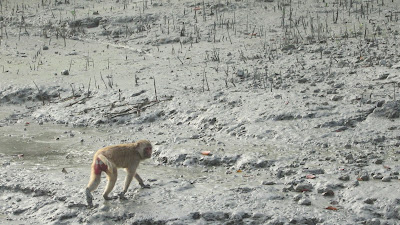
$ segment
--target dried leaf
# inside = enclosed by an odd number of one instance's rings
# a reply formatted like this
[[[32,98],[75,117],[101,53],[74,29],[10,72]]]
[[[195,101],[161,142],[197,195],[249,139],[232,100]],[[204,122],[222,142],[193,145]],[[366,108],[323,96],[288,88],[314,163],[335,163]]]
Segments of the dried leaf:
[[[201,153],[202,155],[206,155],[211,156],[212,155],[210,151],[202,151]]]
[[[240,173],[243,171],[239,169],[235,172]]]
[[[335,211],[339,209],[338,208],[331,206],[329,206],[324,209],[333,210]]]
[[[307,174],[306,177],[306,179],[314,179],[317,177],[315,175],[311,174]]]
[[[359,178],[356,179],[359,181],[363,181],[363,179],[359,177]]]

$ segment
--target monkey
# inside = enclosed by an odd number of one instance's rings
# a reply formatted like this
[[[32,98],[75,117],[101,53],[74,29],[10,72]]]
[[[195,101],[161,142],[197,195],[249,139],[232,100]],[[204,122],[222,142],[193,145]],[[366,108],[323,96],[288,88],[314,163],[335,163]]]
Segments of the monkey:
[[[134,176],[142,188],[150,188],[150,185],[146,185],[136,171],[139,165],[140,161],[151,158],[152,152],[152,146],[150,142],[146,140],[141,140],[134,143],[122,144],[104,147],[100,149],[94,154],[91,170],[90,180],[86,189],[86,199],[89,206],[93,206],[93,197],[91,193],[97,188],[100,182],[102,172],[106,173],[108,181],[105,189],[103,193],[103,199],[108,200],[114,199],[107,196],[114,187],[117,177],[117,168],[125,168],[127,174],[123,190],[119,195],[120,198],[125,198],[124,196]]]

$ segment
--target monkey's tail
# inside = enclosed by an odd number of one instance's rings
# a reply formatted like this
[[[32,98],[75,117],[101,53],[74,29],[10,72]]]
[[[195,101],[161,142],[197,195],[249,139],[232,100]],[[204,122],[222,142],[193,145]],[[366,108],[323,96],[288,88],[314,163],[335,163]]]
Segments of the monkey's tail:
[[[111,173],[115,170],[113,169],[116,169],[116,166],[103,155],[101,154],[99,154],[98,157],[103,163],[107,165],[108,169]]]

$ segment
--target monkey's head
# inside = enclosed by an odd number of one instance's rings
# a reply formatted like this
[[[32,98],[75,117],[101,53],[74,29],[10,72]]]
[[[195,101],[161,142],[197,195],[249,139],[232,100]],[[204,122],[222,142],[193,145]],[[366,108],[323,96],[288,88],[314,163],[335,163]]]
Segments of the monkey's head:
[[[139,151],[142,158],[142,159],[146,159],[151,158],[152,152],[152,146],[150,142],[146,140],[142,140],[138,142],[139,146]]]

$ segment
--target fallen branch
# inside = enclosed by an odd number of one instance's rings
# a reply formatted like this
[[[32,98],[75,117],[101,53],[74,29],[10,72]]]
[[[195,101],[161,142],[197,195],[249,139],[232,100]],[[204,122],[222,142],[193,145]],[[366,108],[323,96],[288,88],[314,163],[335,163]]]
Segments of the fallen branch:
[[[109,119],[115,118],[116,117],[128,115],[133,114],[139,114],[140,112],[161,102],[168,101],[172,100],[173,96],[169,96],[165,99],[153,101],[148,101],[134,105],[134,106],[119,112],[111,113],[106,113],[105,117],[106,116]]]

